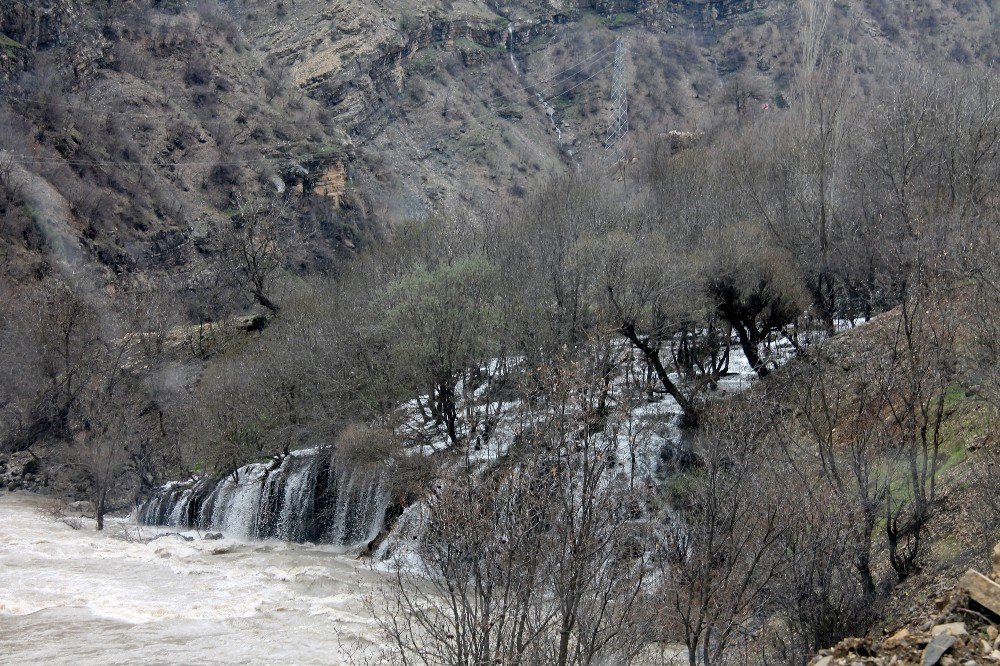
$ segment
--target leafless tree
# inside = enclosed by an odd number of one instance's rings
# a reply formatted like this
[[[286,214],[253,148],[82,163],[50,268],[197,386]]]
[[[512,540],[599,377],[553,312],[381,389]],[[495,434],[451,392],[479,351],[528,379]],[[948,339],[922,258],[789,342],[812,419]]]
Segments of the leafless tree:
[[[131,372],[125,365],[131,345],[129,341],[119,341],[108,350],[100,375],[86,390],[79,406],[83,426],[77,436],[69,459],[83,472],[87,482],[88,493],[94,507],[97,530],[103,530],[105,516],[115,493],[134,491],[133,459],[140,449],[139,440],[153,438],[156,432],[150,417],[149,404]]]
[[[925,527],[934,512],[937,500],[938,474],[944,462],[941,457],[944,440],[943,430],[947,393],[955,378],[955,350],[957,322],[943,301],[917,286],[908,291],[899,309],[900,315],[890,339],[890,357],[880,377],[882,391],[886,402],[890,439],[886,444],[896,446],[895,466],[898,477],[902,482],[900,489],[890,495],[885,504],[886,535],[888,540],[890,565],[902,580],[919,568]]]
[[[589,422],[600,394],[577,368],[547,374],[552,391],[546,402],[525,401],[511,454],[501,463],[471,474],[461,472],[443,479],[428,504],[427,523],[417,548],[419,559],[416,573],[398,567],[383,593],[388,607],[378,614],[401,663],[451,664],[504,663],[588,664],[604,658],[627,658],[639,650],[648,625],[645,602],[648,572],[643,555],[650,523],[644,519],[644,500],[616,470],[617,427],[595,428]]]
[[[876,597],[877,585],[874,572],[877,566],[873,553],[891,478],[885,464],[885,412],[887,396],[882,391],[878,379],[879,352],[862,353],[850,361],[856,372],[849,382],[840,364],[821,349],[814,352],[807,365],[796,369],[793,393],[800,418],[801,432],[790,428],[785,434],[785,445],[793,447],[805,446],[806,451],[789,451],[788,461],[814,459],[819,467],[798,468],[806,488],[824,501],[832,497],[845,527],[850,528],[844,533],[845,554],[853,564],[865,598],[872,602]]]
[[[718,378],[710,372],[701,377],[689,372],[685,378],[692,381],[690,385],[682,386],[671,377],[671,358],[676,359],[675,346],[684,342],[684,326],[695,319],[700,305],[696,271],[677,248],[669,243],[664,230],[637,216],[637,218],[611,221],[603,233],[589,239],[597,276],[594,300],[604,308],[604,325],[622,336],[638,351],[655,374],[662,391],[670,395],[682,409],[686,424],[697,424],[698,395],[704,387],[705,378],[709,382]]]
[[[771,475],[768,410],[736,400],[707,416],[696,449],[702,464],[692,475],[679,514],[663,542],[663,568],[659,595],[662,620],[686,644],[691,665],[721,663],[728,649],[746,638],[740,632],[765,599],[765,595],[784,563],[780,546],[787,527],[786,514],[779,488],[781,481]]]
[[[280,308],[274,299],[275,282],[281,273],[287,253],[287,244],[293,241],[289,227],[284,222],[285,210],[281,198],[246,194],[238,192],[233,196],[236,212],[231,223],[225,227],[226,231],[224,238],[225,248],[241,285],[256,302],[276,315]]]

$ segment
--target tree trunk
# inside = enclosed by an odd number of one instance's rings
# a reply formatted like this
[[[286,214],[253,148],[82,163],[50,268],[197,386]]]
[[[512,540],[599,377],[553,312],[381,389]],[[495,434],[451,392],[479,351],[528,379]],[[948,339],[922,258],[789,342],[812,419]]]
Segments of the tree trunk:
[[[99,494],[95,507],[96,530],[101,532],[104,528],[104,516],[106,508],[105,505],[106,493],[103,489]]]
[[[260,290],[255,290],[254,295],[259,304],[271,311],[275,316],[280,312],[280,307],[275,303],[265,294]]]
[[[750,365],[760,378],[766,377],[769,373],[765,363],[761,359],[759,352],[757,339],[759,336],[753,334],[751,328],[744,326],[741,322],[733,321],[732,325],[740,341],[741,347]]]
[[[564,666],[568,663],[569,651],[569,643],[572,632],[572,628],[571,623],[564,622],[560,632],[560,636],[557,662],[559,666]]]
[[[647,361],[652,367],[665,391],[675,399],[682,411],[681,421],[685,426],[696,427],[698,422],[698,415],[694,404],[687,396],[683,394],[677,385],[669,378],[669,374],[660,359],[658,351],[651,347],[648,342],[641,339],[632,324],[623,324],[620,330],[640,352],[642,352]]]
[[[861,553],[856,560],[856,565],[865,598],[869,600],[874,600],[877,592],[877,590],[871,569],[870,558],[867,553]]]

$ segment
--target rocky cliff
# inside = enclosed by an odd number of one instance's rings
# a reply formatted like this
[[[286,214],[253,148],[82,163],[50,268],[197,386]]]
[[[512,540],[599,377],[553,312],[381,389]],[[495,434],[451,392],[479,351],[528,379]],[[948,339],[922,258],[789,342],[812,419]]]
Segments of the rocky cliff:
[[[501,200],[520,197],[542,177],[600,159],[608,112],[609,68],[615,39],[627,39],[630,124],[635,136],[697,130],[734,120],[727,96],[729,81],[743,75],[767,109],[786,104],[799,53],[799,14],[793,4],[755,0],[448,0],[294,0],[246,0],[226,3],[142,0],[96,4],[75,0],[0,3],[0,57],[9,128],[2,148],[47,182],[66,200],[82,251],[117,274],[208,266],[215,251],[210,231],[226,221],[233,191],[257,187],[301,194],[295,206],[328,234],[316,252],[321,270],[338,254],[349,253],[370,229],[441,208],[493,208]],[[860,78],[900,60],[919,57],[989,60],[995,56],[995,10],[983,0],[950,6],[879,4],[854,1],[837,4],[830,28],[852,42]],[[19,194],[8,192],[0,240],[17,258],[17,281],[46,272],[45,250]]]

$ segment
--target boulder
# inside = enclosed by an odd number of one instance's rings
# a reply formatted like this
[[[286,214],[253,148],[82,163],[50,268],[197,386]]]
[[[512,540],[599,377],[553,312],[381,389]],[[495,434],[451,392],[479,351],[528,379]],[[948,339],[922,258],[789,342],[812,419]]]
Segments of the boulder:
[[[950,623],[940,624],[932,627],[930,631],[932,636],[947,635],[955,637],[966,636],[968,633],[965,623],[961,622],[952,622]]]
[[[7,458],[4,464],[0,465],[0,487],[4,486],[8,486],[12,488],[19,487],[27,481],[26,477],[35,473],[38,468],[38,461],[29,451],[21,451],[10,454]]]
[[[1000,585],[975,570],[969,569],[962,577],[959,582],[959,589],[966,593],[968,597],[993,613],[1000,616]]]
[[[68,503],[63,512],[65,516],[76,517],[95,518],[95,513],[93,505],[90,501],[83,500]]]
[[[886,640],[886,644],[900,644],[905,642],[911,638],[911,632],[906,628],[902,628]]]
[[[922,657],[922,666],[933,666],[939,662],[944,654],[956,643],[957,639],[953,636],[945,634],[940,634],[934,638],[928,646],[924,649]]]

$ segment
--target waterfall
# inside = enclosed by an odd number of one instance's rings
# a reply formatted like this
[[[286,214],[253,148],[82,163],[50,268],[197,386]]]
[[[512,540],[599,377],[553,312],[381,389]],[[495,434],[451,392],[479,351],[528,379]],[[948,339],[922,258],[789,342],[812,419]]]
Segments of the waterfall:
[[[508,33],[508,50],[510,61],[516,74],[521,74],[514,53],[514,27],[513,23],[508,23],[507,29]]]
[[[555,108],[551,106],[542,94],[539,91],[536,95],[542,106],[557,136],[558,145],[562,146],[563,136],[562,131],[555,119]],[[512,21],[507,25],[508,39],[508,52],[511,64],[516,74],[521,74],[514,52],[514,25]]]
[[[540,92],[536,94],[557,136],[558,145],[562,145],[562,131],[555,119],[555,108],[547,101],[543,95]]]
[[[138,507],[136,514],[139,523],[221,531],[232,537],[255,539],[275,538],[289,541],[325,543],[342,546],[356,546],[368,543],[380,532],[390,495],[382,470],[356,469],[345,465],[328,451],[296,452],[271,462],[247,465],[220,479],[203,479],[168,484]]]

